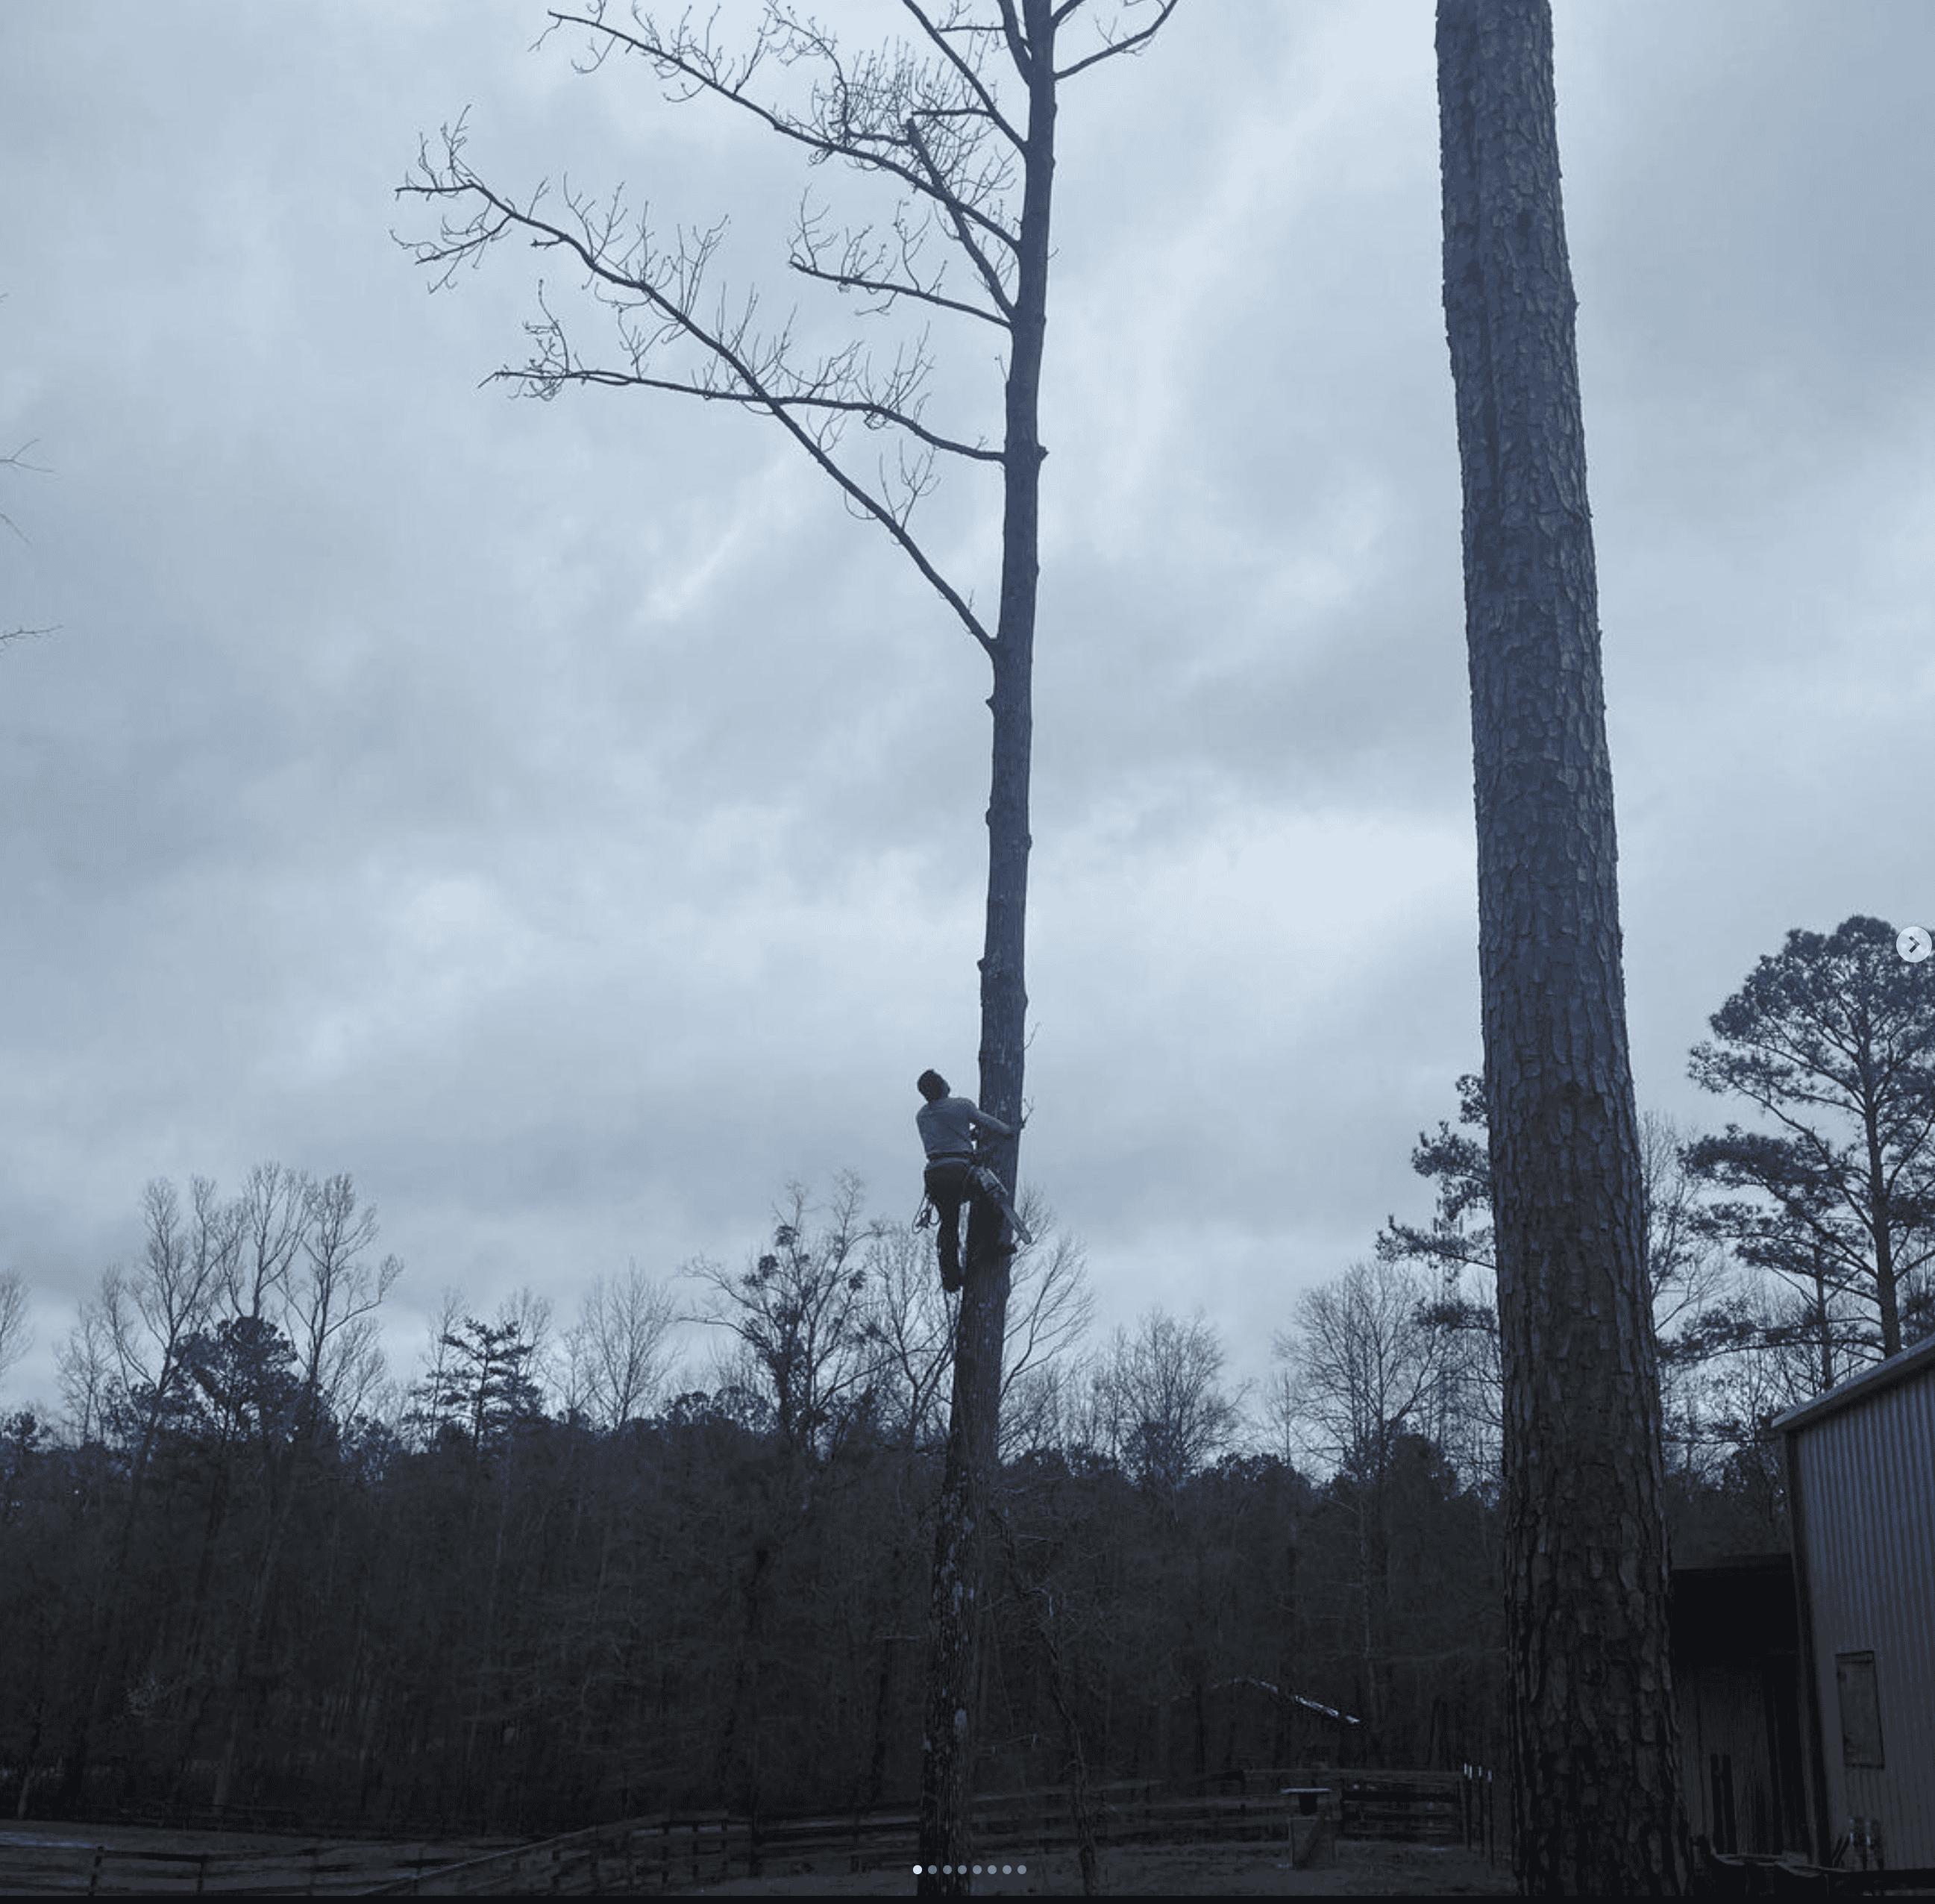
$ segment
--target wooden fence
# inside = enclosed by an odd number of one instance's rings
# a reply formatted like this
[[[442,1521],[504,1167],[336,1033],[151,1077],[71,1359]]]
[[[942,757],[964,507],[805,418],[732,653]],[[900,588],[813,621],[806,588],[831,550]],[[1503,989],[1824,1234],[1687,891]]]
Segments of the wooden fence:
[[[270,1896],[364,1894],[449,1863],[449,1849],[424,1845],[412,1853],[391,1847],[350,1843],[270,1849],[187,1851],[152,1849],[18,1834],[0,1841],[0,1895],[173,1896],[223,1893]]]
[[[1464,1833],[1463,1779],[1456,1773],[1355,1772],[1337,1775],[1341,1814],[1340,1835],[1347,1838],[1382,1839],[1444,1845],[1460,1842]]]
[[[19,1834],[0,1839],[0,1896],[174,1896],[230,1893],[254,1896],[574,1894],[661,1890],[744,1874],[753,1862],[750,1826],[722,1812],[679,1819],[660,1818],[591,1828],[556,1839],[455,1857],[451,1845],[406,1848],[351,1843],[254,1850],[158,1850]]]
[[[275,1851],[148,1851],[24,1837],[0,1840],[0,1895],[164,1896],[243,1893],[259,1896],[346,1895],[577,1895],[660,1891],[747,1876],[783,1875],[795,1865],[836,1874],[913,1864],[917,1845],[918,1815],[911,1807],[755,1821],[720,1812],[631,1821],[455,1859],[451,1847],[334,1844]],[[1290,1837],[1288,1788],[1325,1787],[1332,1795],[1326,1809],[1344,1836],[1469,1845],[1490,1811],[1469,1776],[1423,1772],[1337,1773],[1284,1767],[1177,1785],[1126,1781],[1091,1787],[1088,1795],[1102,1846]],[[1056,1787],[977,1798],[974,1841],[980,1856],[1031,1856],[1074,1848],[1076,1841],[1068,1789]]]
[[[645,1892],[719,1881],[756,1869],[753,1833],[747,1821],[720,1812],[683,1818],[641,1820],[592,1829],[458,1863],[382,1885],[376,1895],[578,1895]]]

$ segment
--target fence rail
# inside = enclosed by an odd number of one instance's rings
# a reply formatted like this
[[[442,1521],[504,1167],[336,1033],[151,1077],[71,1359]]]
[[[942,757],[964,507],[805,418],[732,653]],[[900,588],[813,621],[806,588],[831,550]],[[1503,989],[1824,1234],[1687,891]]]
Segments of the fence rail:
[[[747,1821],[721,1812],[632,1821],[598,1827],[466,1860],[384,1885],[376,1895],[588,1895],[620,1891],[634,1893],[720,1881],[755,1868],[754,1833]]]
[[[413,1856],[400,1854],[396,1848],[345,1844],[294,1847],[288,1850],[180,1851],[14,1838],[0,1844],[0,1896],[78,1895],[166,1896],[225,1893],[267,1896],[361,1895],[450,1863],[450,1851],[424,1845]]]
[[[853,1872],[914,1861],[919,1815],[910,1806],[756,1821],[719,1812],[633,1820],[475,1855],[452,1855],[454,1846],[337,1844],[273,1851],[153,1851],[20,1838],[0,1842],[0,1895],[168,1896],[243,1893],[258,1896],[347,1895],[588,1895],[622,1891],[636,1893],[775,1873],[797,1862]],[[1092,1786],[1088,1793],[1098,1841],[1103,1846],[1291,1836],[1287,1788],[1325,1786],[1334,1796],[1333,1817],[1342,1836],[1469,1843],[1475,1812],[1469,1777],[1426,1772],[1342,1773],[1281,1767],[1179,1786],[1136,1780]],[[1041,1854],[1073,1848],[1077,1842],[1069,1789],[1058,1787],[982,1796],[974,1803],[974,1838],[978,1852]]]
[[[1460,1842],[1464,1834],[1464,1781],[1458,1773],[1349,1773],[1340,1776],[1341,1836],[1442,1845]]]

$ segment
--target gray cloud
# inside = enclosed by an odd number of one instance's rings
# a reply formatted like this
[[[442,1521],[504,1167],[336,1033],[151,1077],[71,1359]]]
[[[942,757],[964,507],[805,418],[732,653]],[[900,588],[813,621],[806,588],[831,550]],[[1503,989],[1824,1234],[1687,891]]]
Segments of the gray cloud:
[[[62,10],[13,20],[1,86],[14,187],[0,210],[0,434],[52,467],[0,500],[30,539],[0,552],[7,618],[62,627],[0,654],[0,957],[13,979],[0,1010],[0,1257],[35,1284],[43,1347],[11,1386],[52,1397],[52,1346],[102,1264],[134,1253],[142,1180],[204,1171],[233,1186],[259,1158],[358,1174],[409,1265],[393,1334],[403,1371],[445,1285],[483,1310],[527,1280],[569,1309],[595,1274],[750,1247],[783,1183],[857,1168],[890,1215],[914,1203],[911,1077],[928,1062],[972,1080],[987,748],[982,658],[914,576],[756,424],[618,394],[517,403],[478,381],[518,352],[542,258],[509,250],[434,299],[390,234],[427,228],[391,192],[424,133],[469,106],[473,156],[508,178],[625,181],[664,219],[738,207],[738,254],[753,264],[797,186],[781,156],[702,113],[654,109],[636,68],[580,77],[521,3],[481,8]],[[1029,1171],[1089,1249],[1107,1326],[1153,1303],[1204,1302],[1250,1376],[1298,1289],[1362,1253],[1387,1212],[1418,1207],[1407,1153],[1478,1056],[1456,450],[1438,289],[1435,113],[1428,8],[1220,2],[1182,9],[1164,45],[1070,95],[1064,121],[1039,693]],[[1790,925],[1925,913],[1931,358],[1921,86],[1935,25],[1920,9],[1715,5],[1561,11],[1558,74],[1622,828],[1629,991],[1642,1096],[1686,1115],[1683,1055],[1719,999]],[[987,493],[965,481],[932,500],[928,533],[991,596]],[[995,385],[986,338],[943,344],[935,403],[971,420]],[[893,9],[847,0],[827,11],[868,33]]]

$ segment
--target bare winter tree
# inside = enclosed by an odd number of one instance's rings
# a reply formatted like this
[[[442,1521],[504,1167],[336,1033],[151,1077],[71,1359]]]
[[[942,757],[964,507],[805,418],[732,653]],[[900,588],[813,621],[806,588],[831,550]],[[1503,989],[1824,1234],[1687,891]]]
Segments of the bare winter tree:
[[[291,1270],[302,1253],[303,1238],[308,1230],[315,1186],[307,1175],[271,1162],[257,1165],[250,1172],[240,1197],[240,1242],[230,1274],[228,1302],[236,1315],[255,1318],[272,1313],[288,1298]]]
[[[195,1177],[187,1211],[174,1183],[153,1179],[143,1188],[143,1256],[135,1269],[113,1265],[104,1273],[96,1295],[85,1304],[62,1367],[70,1405],[92,1411],[95,1427],[118,1446],[128,1474],[118,1525],[86,1618],[86,1695],[76,1706],[63,1757],[63,1791],[77,1795],[83,1788],[92,1742],[105,1720],[113,1684],[110,1668],[122,1629],[132,1549],[156,1452],[167,1424],[183,1404],[189,1383],[188,1364],[196,1337],[209,1324],[232,1274],[241,1231],[234,1206],[221,1204],[212,1180]]]
[[[361,1198],[348,1172],[320,1181],[272,1164],[256,1167],[231,1212],[236,1239],[228,1277],[240,1313],[258,1318],[271,1295],[279,1302],[295,1368],[298,1391],[288,1439],[267,1466],[270,1500],[267,1531],[258,1551],[246,1609],[233,1632],[230,1668],[234,1696],[212,1795],[218,1809],[228,1803],[248,1745],[249,1718],[276,1673],[267,1637],[297,1501],[334,1421],[349,1419],[379,1377],[384,1365],[374,1314],[403,1268],[394,1254],[372,1261],[379,1233],[377,1209]]]
[[[527,361],[499,373],[523,391],[548,396],[573,383],[667,391],[769,418],[837,488],[851,511],[888,535],[987,657],[992,721],[988,887],[981,983],[980,1103],[1018,1126],[1023,1101],[1032,666],[1039,562],[1040,401],[1046,335],[1056,122],[1064,83],[1149,45],[1180,0],[899,0],[907,42],[856,55],[789,0],[767,0],[747,50],[731,51],[715,36],[714,17],[684,14],[666,24],[635,7],[551,15],[591,35],[590,66],[635,57],[673,101],[703,100],[744,114],[816,165],[832,161],[887,192],[891,209],[842,226],[810,199],[803,202],[786,264],[808,287],[853,297],[865,316],[922,321],[995,346],[1001,364],[999,431],[944,426],[928,417],[928,332],[875,356],[856,340],[814,355],[797,346],[791,322],[762,328],[756,295],[726,298],[710,281],[723,225],[654,231],[617,196],[500,187],[472,165],[463,123],[448,128],[401,190],[444,207],[440,233],[414,249],[441,285],[502,237],[554,252],[574,272],[611,343],[588,353],[552,290],[541,286]],[[966,1282],[956,1322],[952,1410],[937,1538],[921,1830],[922,1890],[968,1890],[970,1774],[985,1570],[986,1501],[996,1456],[1008,1273],[998,1216],[977,1201],[971,1219]],[[916,539],[911,518],[943,458],[999,477],[1002,531],[992,625],[974,606],[976,590]],[[1019,1146],[1008,1145],[996,1166],[1013,1190]],[[856,456],[849,433],[858,424],[868,451]]]
[[[342,1173],[307,1186],[300,1241],[303,1263],[291,1275],[288,1302],[288,1328],[302,1372],[306,1410],[311,1416],[327,1410],[347,1415],[352,1396],[361,1399],[381,1372],[374,1313],[403,1271],[402,1261],[393,1254],[372,1260],[379,1231],[376,1208],[361,1199],[349,1174]]]
[[[815,1464],[860,1426],[871,1425],[883,1366],[883,1346],[873,1325],[868,1243],[872,1227],[864,1218],[862,1187],[857,1177],[843,1174],[827,1204],[816,1207],[803,1185],[792,1184],[777,1216],[771,1247],[756,1253],[744,1269],[735,1273],[702,1259],[687,1271],[711,1289],[715,1300],[701,1320],[738,1337],[772,1404],[781,1439],[790,1450]]]
[[[1053,1395],[1065,1353],[1086,1330],[1094,1308],[1082,1245],[1056,1229],[1054,1213],[1031,1190],[1019,1201],[1020,1213],[1035,1242],[1017,1252],[1013,1265],[1003,1362],[1000,1449],[1004,1461],[1022,1445],[1034,1445],[1046,1426],[1043,1402]],[[908,1226],[883,1223],[872,1226],[865,1250],[871,1329],[880,1349],[889,1425],[895,1438],[908,1447],[927,1445],[940,1439],[940,1403],[952,1356],[953,1319],[940,1290],[931,1235]]]
[[[116,1265],[104,1272],[95,1302],[111,1345],[119,1426],[131,1464],[130,1515],[137,1508],[153,1446],[183,1380],[185,1356],[192,1337],[209,1323],[232,1276],[241,1235],[237,1211],[219,1202],[213,1180],[198,1177],[191,1180],[191,1210],[184,1213],[177,1187],[166,1179],[150,1180],[143,1195],[146,1232],[142,1262],[131,1274]]]
[[[1170,1316],[1158,1305],[1141,1316],[1134,1333],[1119,1327],[1094,1374],[1094,1417],[1104,1447],[1134,1477],[1168,1500],[1173,1513],[1177,1491],[1185,1480],[1212,1461],[1233,1437],[1239,1419],[1238,1405],[1219,1386],[1224,1352],[1200,1307],[1187,1320]]]
[[[608,1284],[602,1276],[596,1279],[581,1307],[578,1319],[564,1338],[572,1400],[599,1427],[615,1431],[629,1420],[647,1413],[664,1377],[669,1335],[677,1320],[676,1304],[666,1286],[644,1275],[633,1261],[624,1277]]]
[[[1516,1867],[1529,1895],[1678,1893],[1686,1872],[1668,1646],[1660,1407],[1646,1267],[1641,1149],[1625,1022],[1614,821],[1570,276],[1561,207],[1549,0],[1439,0],[1437,40],[1441,136],[1444,291],[1463,485],[1463,552],[1476,793],[1482,1008],[1505,1398],[1503,1451]]]
[[[423,1373],[406,1392],[413,1404],[400,1418],[404,1427],[418,1437],[420,1446],[434,1446],[446,1425],[461,1425],[453,1397],[463,1392],[460,1365],[463,1340],[458,1332],[466,1322],[466,1297],[457,1288],[447,1286],[441,1293],[437,1313],[430,1327],[429,1340],[421,1355]]]
[[[1088,1279],[1085,1247],[1079,1239],[1060,1229],[1057,1213],[1038,1192],[1029,1189],[1019,1198],[1018,1209],[1036,1242],[1017,1252],[1010,1304],[1009,1336],[1004,1363],[1009,1383],[1034,1368],[1061,1354],[1085,1333],[1094,1316],[1094,1295]]]
[[[944,1431],[941,1407],[952,1352],[952,1319],[937,1280],[932,1245],[922,1232],[907,1223],[880,1223],[870,1231],[864,1253],[868,1300],[865,1326],[877,1353],[881,1426],[893,1444],[909,1450],[934,1443]]]
[[[28,1294],[26,1284],[17,1271],[0,1271],[0,1377],[32,1346],[33,1339],[28,1319]]]
[[[1295,1328],[1276,1335],[1274,1352],[1288,1365],[1290,1379],[1280,1392],[1289,1434],[1348,1483],[1339,1492],[1355,1529],[1356,1649],[1365,1716],[1373,1739],[1380,1735],[1386,1716],[1389,1670],[1383,1636],[1389,1628],[1393,1471],[1404,1440],[1423,1435],[1441,1449],[1469,1439],[1449,1402],[1459,1386],[1463,1343],[1451,1332],[1433,1327],[1426,1313],[1427,1289],[1420,1276],[1396,1262],[1356,1262],[1335,1281],[1306,1292],[1297,1302]]]
[[[1304,1431],[1308,1452],[1362,1482],[1383,1473],[1396,1440],[1404,1434],[1425,1434],[1441,1445],[1440,1394],[1456,1359],[1456,1349],[1425,1313],[1429,1291],[1420,1277],[1393,1262],[1353,1264],[1337,1280],[1304,1293],[1296,1305],[1296,1327],[1275,1337],[1273,1351],[1292,1370],[1297,1420]]]

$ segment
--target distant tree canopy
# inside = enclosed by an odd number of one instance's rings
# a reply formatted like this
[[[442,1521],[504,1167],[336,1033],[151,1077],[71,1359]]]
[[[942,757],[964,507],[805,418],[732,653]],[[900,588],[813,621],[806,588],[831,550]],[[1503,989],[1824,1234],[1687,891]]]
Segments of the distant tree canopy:
[[[1413,1170],[1434,1186],[1435,1210],[1423,1225],[1389,1217],[1375,1241],[1378,1260],[1427,1276],[1413,1295],[1418,1320],[1449,1339],[1440,1368],[1435,1406],[1448,1410],[1444,1433],[1463,1422],[1472,1455],[1496,1463],[1502,1382],[1499,1352],[1487,1120],[1483,1080],[1469,1074],[1456,1080],[1460,1107],[1456,1129],[1448,1120],[1420,1137],[1411,1156]],[[1758,1341],[1761,1324],[1729,1258],[1706,1226],[1700,1198],[1704,1186],[1687,1165],[1687,1135],[1664,1116],[1645,1111],[1640,1120],[1645,1262],[1665,1399],[1667,1435],[1689,1459],[1707,1459],[1717,1446],[1723,1459],[1751,1429],[1726,1410],[1716,1417],[1697,1374],[1711,1359]]]
[[[33,1338],[28,1314],[28,1289],[24,1277],[16,1270],[0,1271],[0,1379],[32,1346]]]
[[[793,1186],[740,1271],[696,1262],[682,1277],[737,1346],[708,1380],[669,1362],[654,1329],[676,1305],[666,1283],[594,1282],[553,1355],[545,1301],[525,1292],[486,1318],[451,1292],[411,1382],[308,1386],[303,1290],[319,1256],[348,1286],[376,1238],[346,1178],[321,1216],[313,1179],[265,1170],[233,1200],[198,1178],[186,1198],[158,1179],[143,1196],[145,1249],[85,1305],[65,1353],[74,1412],[56,1426],[27,1409],[0,1418],[0,1806],[26,1817],[144,1806],[273,1809],[312,1827],[535,1832],[687,1806],[771,1812],[910,1803],[919,1787],[924,1679],[919,1644],[945,1427],[932,1403],[948,1327],[929,1234],[868,1216],[851,1177],[820,1200]],[[1426,1432],[1394,1431],[1375,1472],[1354,1458],[1330,1474],[1262,1452],[1211,1322],[1154,1310],[1089,1350],[1081,1253],[1037,1204],[1010,1304],[1016,1436],[996,1476],[987,1728],[977,1777],[1005,1788],[1107,1777],[1182,1779],[1320,1758],[1445,1763],[1497,1758],[1499,1608],[1494,1503]],[[595,1364],[599,1408],[577,1401]]]
[[[1692,1076],[1713,1093],[1743,1099],[1763,1115],[1761,1126],[1702,1135],[1648,1112],[1641,1119],[1647,1250],[1669,1449],[1683,1470],[1749,1491],[1777,1525],[1784,1491],[1767,1425],[1775,1416],[1935,1328],[1935,973],[1899,957],[1891,924],[1858,915],[1827,934],[1795,929],[1709,1020],[1713,1036],[1691,1052]],[[1441,1364],[1441,1399],[1463,1379],[1476,1383],[1466,1399],[1446,1404],[1442,1445],[1454,1449],[1462,1422],[1469,1460],[1495,1446],[1499,1383],[1490,1159],[1484,1083],[1470,1074],[1457,1079],[1458,1117],[1419,1135],[1411,1167],[1433,1187],[1434,1209],[1424,1222],[1389,1218],[1375,1241],[1378,1259],[1420,1276],[1412,1296],[1418,1318],[1461,1346]]]
[[[1895,928],[1878,918],[1855,915],[1828,934],[1792,929],[1780,953],[1767,955],[1709,1021],[1713,1038],[1693,1048],[1690,1075],[1706,1091],[1746,1100],[1773,1128],[1747,1129],[1733,1123],[1689,1149],[1689,1167],[1717,1194],[1706,1207],[1704,1226],[1745,1262],[1776,1276],[1795,1291],[1817,1340],[1823,1386],[1854,1361],[1894,1353],[1935,1324],[1935,977],[1897,956]]]
[[[519,1424],[540,1419],[544,1413],[542,1394],[530,1371],[538,1345],[513,1318],[489,1324],[466,1316],[457,1328],[443,1331],[437,1340],[439,1353],[428,1375],[412,1390],[416,1404],[406,1419],[433,1440],[451,1435],[476,1453],[500,1447]]]
[[[272,1809],[312,1828],[536,1833],[687,1806],[773,1812],[911,1803],[919,1788],[924,1685],[919,1640],[945,1425],[933,1403],[949,1325],[929,1232],[869,1216],[850,1177],[819,1198],[789,1186],[738,1271],[699,1259],[674,1277],[594,1278],[554,1353],[545,1298],[521,1291],[486,1319],[450,1292],[411,1380],[308,1387],[298,1304],[274,1297],[346,1234],[376,1241],[348,1179],[335,1180],[335,1226],[311,1231],[300,1175],[264,1171],[234,1200],[197,1179],[186,1200],[158,1181],[143,1197],[147,1247],[85,1305],[66,1348],[71,1410],[0,1413],[0,1809],[30,1817],[134,1805]],[[1285,1308],[1282,1371],[1263,1410],[1223,1380],[1224,1345],[1210,1319],[1153,1310],[1090,1345],[1082,1252],[1036,1201],[1010,1304],[1011,1433],[991,1497],[995,1605],[979,1780],[1007,1789],[1333,1763],[1502,1763],[1503,1630],[1495,1404],[1459,1380],[1460,1345],[1429,1325],[1429,1270],[1389,1260],[1348,1270]],[[1763,1545],[1775,1502],[1759,1470],[1715,1467],[1675,1476],[1680,1524]],[[661,1324],[709,1307],[734,1351],[704,1371],[670,1355]],[[826,1283],[840,1326],[777,1326]],[[172,1314],[181,1325],[168,1373],[156,1347]],[[808,1332],[825,1365],[800,1367]]]

